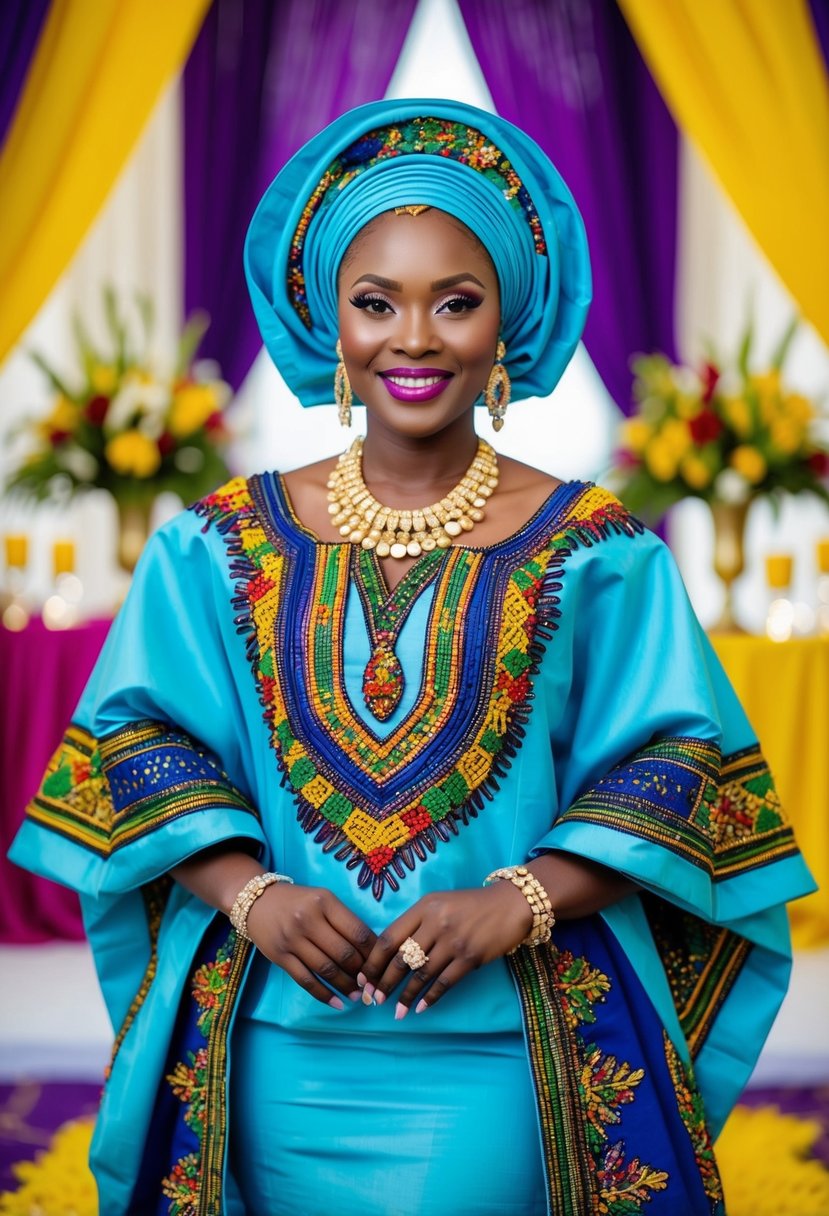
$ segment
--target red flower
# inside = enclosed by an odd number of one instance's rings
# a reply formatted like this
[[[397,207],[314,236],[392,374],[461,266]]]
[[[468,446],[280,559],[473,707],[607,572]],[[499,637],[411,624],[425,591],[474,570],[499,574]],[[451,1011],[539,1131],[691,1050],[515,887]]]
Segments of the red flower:
[[[694,443],[703,444],[718,438],[723,429],[723,423],[711,409],[706,409],[689,421],[689,427]]]
[[[85,408],[85,414],[89,422],[98,427],[102,426],[110,405],[110,398],[104,395],[99,394],[90,399]]]
[[[157,441],[158,450],[162,457],[167,455],[176,447],[176,440],[169,432],[164,431]]]
[[[720,373],[719,368],[707,361],[703,366],[701,377],[703,384],[703,390],[702,399],[704,404],[708,405],[712,398],[718,382],[720,378]]]
[[[224,420],[220,412],[216,411],[206,419],[204,425],[207,433],[214,434],[218,437],[225,432]]]
[[[54,429],[49,434],[49,441],[52,446],[56,447],[67,441],[72,433],[66,430]]]
[[[818,451],[811,454],[808,458],[807,463],[812,472],[818,477],[823,478],[829,476],[829,453],[822,451]]]
[[[618,467],[627,470],[635,468],[640,465],[640,460],[631,452],[625,449],[620,449],[615,452],[615,462]]]

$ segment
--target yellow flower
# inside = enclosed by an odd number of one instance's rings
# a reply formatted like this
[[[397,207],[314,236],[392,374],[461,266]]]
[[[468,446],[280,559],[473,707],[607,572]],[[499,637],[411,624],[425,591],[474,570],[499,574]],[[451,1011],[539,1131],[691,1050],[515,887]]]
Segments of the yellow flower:
[[[693,445],[692,437],[688,423],[677,418],[673,418],[666,421],[661,430],[660,437],[667,447],[680,459],[686,454]]]
[[[77,403],[60,394],[56,400],[50,413],[43,424],[48,432],[59,431],[72,432],[79,417],[79,407]]]
[[[698,416],[701,412],[703,407],[700,399],[694,396],[679,391],[676,398],[676,410],[679,417],[684,420],[689,421]]]
[[[647,468],[656,480],[666,482],[672,480],[677,472],[679,461],[677,453],[659,437],[655,437],[645,450],[644,457]]]
[[[141,479],[151,478],[157,471],[161,463],[161,456],[156,442],[137,430],[131,430],[116,436],[106,444],[105,455],[111,467],[122,476],[131,476]]]
[[[703,489],[712,481],[712,472],[706,462],[691,452],[682,461],[680,467],[681,475],[690,487],[694,489]]]
[[[792,393],[785,395],[782,399],[782,408],[785,415],[790,418],[805,425],[814,417],[814,409],[812,403],[800,394]]]
[[[752,428],[752,412],[748,403],[743,397],[725,397],[722,403],[722,411],[725,419],[735,434],[742,438],[747,437]]]
[[[637,454],[644,451],[653,433],[653,428],[640,417],[634,417],[625,421],[621,426],[621,441],[627,449]]]
[[[183,438],[191,435],[202,427],[210,416],[218,410],[218,399],[215,388],[208,384],[186,383],[175,392],[167,423],[168,430],[176,437]]]
[[[790,455],[794,453],[801,447],[805,434],[804,428],[797,420],[787,417],[778,417],[771,422],[770,429],[770,436],[772,444],[781,454]]]
[[[760,483],[766,475],[767,465],[765,458],[755,447],[743,444],[735,448],[730,457],[730,465],[744,477],[746,481],[753,485]]]
[[[90,385],[94,393],[109,397],[113,394],[117,386],[118,380],[115,369],[111,365],[95,364],[91,369],[89,377]]]
[[[749,376],[748,385],[757,395],[760,417],[767,423],[771,421],[779,411],[781,403],[779,372],[772,369],[766,373]]]

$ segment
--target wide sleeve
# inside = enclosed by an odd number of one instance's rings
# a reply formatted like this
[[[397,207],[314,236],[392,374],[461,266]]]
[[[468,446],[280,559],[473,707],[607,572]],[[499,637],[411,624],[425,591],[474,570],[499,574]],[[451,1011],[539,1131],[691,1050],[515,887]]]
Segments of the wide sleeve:
[[[814,889],[753,730],[695,616],[670,551],[650,532],[630,539],[621,537],[574,555],[565,575],[557,646],[563,641],[561,662],[569,663],[566,703],[552,735],[561,807],[549,831],[537,843],[532,856],[556,849],[599,862],[632,878],[643,892],[603,912],[671,1028],[681,1027],[683,1053],[692,1058],[713,1128],[717,1129],[747,1079],[785,991],[791,966],[786,902]]]
[[[51,761],[10,852],[11,860],[93,898],[134,890],[155,879],[198,850],[228,838],[245,838],[257,852],[265,846],[249,783],[250,747],[244,707],[240,703],[236,651],[243,650],[234,634],[224,563],[212,549],[215,539],[202,533],[198,517],[186,511],[152,537],[136,569],[134,580],[62,742]]]

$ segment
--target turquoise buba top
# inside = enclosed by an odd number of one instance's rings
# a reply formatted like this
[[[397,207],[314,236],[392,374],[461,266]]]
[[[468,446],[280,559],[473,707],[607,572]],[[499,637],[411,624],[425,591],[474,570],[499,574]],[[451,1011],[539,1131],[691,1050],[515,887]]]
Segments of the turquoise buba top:
[[[121,1030],[93,1153],[106,1211],[120,1212],[142,1170],[142,1128],[149,1128],[185,988],[206,964],[223,984],[215,1009],[240,1008],[244,1015],[288,1029],[398,1036],[524,1031],[541,1101],[567,1102],[565,1082],[541,1079],[555,1027],[538,990],[572,991],[570,957],[584,962],[592,933],[628,980],[587,989],[590,1008],[626,1003],[626,1026],[654,1017],[672,1045],[673,1074],[693,1063],[709,1127],[718,1130],[748,1077],[785,989],[790,963],[785,901],[813,889],[748,723],[690,607],[671,554],[606,492],[578,482],[560,486],[518,534],[487,549],[458,546],[421,558],[390,596],[375,557],[346,544],[321,544],[295,519],[279,477],[236,480],[152,537],[77,712],[12,849],[13,860],[78,889],[113,1025]],[[164,877],[171,868],[206,845],[238,837],[254,841],[264,866],[329,889],[377,931],[429,891],[478,886],[491,870],[556,848],[594,860],[632,877],[642,890],[590,919],[559,924],[543,976],[542,951],[526,951],[473,972],[427,1014],[393,1023],[393,1006],[350,1004],[341,1014],[313,1000],[282,971],[230,941],[204,965],[196,948],[222,917]],[[222,1177],[202,1139],[203,1177]],[[551,1179],[566,1166],[550,1161]]]

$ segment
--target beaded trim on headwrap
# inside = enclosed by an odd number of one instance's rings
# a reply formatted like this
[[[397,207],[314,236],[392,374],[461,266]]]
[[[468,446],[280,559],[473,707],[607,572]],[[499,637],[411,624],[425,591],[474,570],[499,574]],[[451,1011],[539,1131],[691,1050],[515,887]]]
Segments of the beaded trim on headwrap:
[[[423,154],[449,158],[480,172],[496,186],[510,204],[525,217],[532,233],[536,254],[547,256],[547,248],[540,219],[527,189],[503,152],[480,131],[462,123],[426,116],[370,131],[349,146],[333,161],[308,199],[291,242],[287,278],[288,294],[294,308],[308,329],[312,324],[307,302],[306,283],[303,268],[303,250],[310,222],[333,190],[341,190],[361,174],[380,162],[404,155]]]

